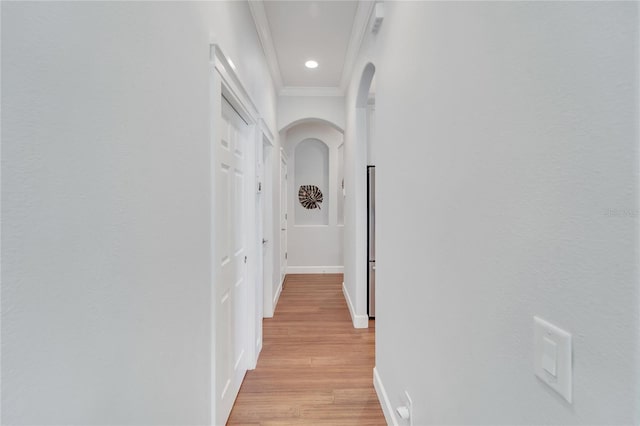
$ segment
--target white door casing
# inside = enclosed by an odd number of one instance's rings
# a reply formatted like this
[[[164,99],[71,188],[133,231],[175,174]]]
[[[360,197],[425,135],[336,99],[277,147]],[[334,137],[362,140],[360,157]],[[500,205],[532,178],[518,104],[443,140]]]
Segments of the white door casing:
[[[288,206],[288,201],[287,197],[288,191],[288,183],[287,160],[283,150],[281,152],[281,164],[280,181],[281,185],[280,198],[280,223],[281,227],[280,238],[281,238],[280,243],[281,251],[280,255],[281,261],[281,266],[280,287],[283,285],[287,270],[288,259],[287,246],[288,212],[287,214]]]
[[[269,318],[273,316],[274,311],[273,302],[273,289],[274,253],[274,236],[273,227],[274,214],[274,206],[273,199],[274,195],[273,150],[273,136],[266,126],[262,126],[262,147],[263,151],[262,158],[261,178],[262,184],[262,233],[263,237],[262,244],[262,298],[262,308],[263,317]]]
[[[219,265],[217,277],[214,284],[217,304],[215,318],[217,349],[215,356],[215,363],[217,376],[216,395],[220,402],[219,414],[229,413],[247,368],[246,361],[246,352],[248,276],[247,220],[245,196],[247,189],[247,158],[249,146],[248,126],[228,102],[222,99],[221,135],[217,152],[217,159],[215,195],[218,207],[216,249]]]
[[[256,124],[257,110],[218,45],[211,45],[210,93],[211,171],[211,284],[211,423],[215,425],[226,423],[247,369],[255,364],[258,355],[255,344],[260,336],[258,318],[261,314],[256,306],[257,289],[262,280],[257,279],[257,260],[262,238],[258,224],[258,197],[256,189],[258,171],[256,165]]]
[[[258,139],[256,142],[256,154],[255,158],[256,162],[257,177],[256,188],[256,200],[257,214],[255,218],[255,225],[262,244],[258,247],[259,249],[256,255],[257,268],[254,282],[255,290],[255,298],[252,302],[255,308],[256,315],[248,320],[253,320],[255,341],[253,343],[253,350],[250,369],[256,368],[257,359],[262,347],[262,323],[264,307],[263,303],[264,281],[264,271],[265,267],[264,256],[264,242],[265,240],[263,219],[265,215],[265,201],[264,192],[265,188],[264,169],[264,150],[261,132],[256,132]]]
[[[272,217],[269,213],[272,208],[271,198],[272,190],[271,174],[269,167],[271,166],[269,153],[272,147],[271,134],[264,121],[260,119],[260,126],[256,130],[256,153],[255,157],[256,175],[256,190],[255,200],[256,204],[255,227],[259,240],[256,253],[256,275],[253,281],[255,289],[254,298],[248,301],[254,307],[248,321],[252,324],[251,333],[254,338],[249,356],[249,369],[254,369],[260,352],[262,348],[262,322],[265,312],[264,293],[271,293],[265,290],[272,285],[270,277],[272,260],[269,254],[271,250],[271,231],[272,225],[270,221]]]

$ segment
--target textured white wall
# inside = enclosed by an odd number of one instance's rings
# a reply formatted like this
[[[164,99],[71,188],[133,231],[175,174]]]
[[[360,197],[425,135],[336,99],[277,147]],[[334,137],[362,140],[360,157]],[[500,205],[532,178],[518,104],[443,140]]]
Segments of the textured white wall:
[[[354,96],[361,70],[374,48],[378,49],[376,83],[377,181],[377,272],[376,365],[393,407],[399,405],[405,389],[413,396],[414,424],[634,424],[640,423],[638,236],[638,4],[598,2],[385,2],[385,18],[380,34],[363,50],[348,98],[347,145],[352,144],[355,125]],[[533,315],[540,316],[574,334],[573,405],[568,404],[533,376]]]
[[[247,4],[231,2],[185,3],[172,2],[140,3],[116,2],[48,3],[18,2],[2,4],[2,424],[207,424],[210,420],[210,340],[209,178],[209,46],[211,33],[235,63],[239,73],[269,125],[275,130],[275,95]]]
[[[326,272],[335,272],[343,267],[343,226],[338,224],[338,197],[342,196],[338,183],[339,169],[339,152],[338,147],[343,143],[343,134],[326,124],[316,123],[305,123],[294,126],[287,131],[282,143],[286,148],[289,161],[289,195],[288,199],[289,223],[288,233],[289,273],[318,271],[318,267],[333,267]],[[298,211],[298,187],[293,177],[299,173],[294,150],[298,144],[310,138],[320,140],[329,147],[328,191],[323,194],[326,201],[322,206],[328,211],[328,225],[303,225],[296,221],[294,212]]]

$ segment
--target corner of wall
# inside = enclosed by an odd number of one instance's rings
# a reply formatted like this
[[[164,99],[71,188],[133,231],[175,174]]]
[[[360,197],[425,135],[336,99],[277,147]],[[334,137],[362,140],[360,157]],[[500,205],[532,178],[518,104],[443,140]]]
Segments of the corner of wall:
[[[393,408],[391,404],[377,369],[377,367],[374,367],[373,372],[373,380],[374,388],[383,411],[384,416],[387,423],[389,425],[397,426],[398,425],[397,421],[393,412]]]
[[[356,312],[347,289],[344,282],[342,284],[343,293],[348,306],[349,310],[352,320],[354,328],[368,328],[368,321],[369,319],[367,315],[360,315],[356,314]]]
[[[272,303],[273,309],[273,313],[275,314],[276,309],[278,301],[282,291],[284,282],[286,279],[285,277],[285,279],[281,281],[276,290],[273,300],[273,305]]]

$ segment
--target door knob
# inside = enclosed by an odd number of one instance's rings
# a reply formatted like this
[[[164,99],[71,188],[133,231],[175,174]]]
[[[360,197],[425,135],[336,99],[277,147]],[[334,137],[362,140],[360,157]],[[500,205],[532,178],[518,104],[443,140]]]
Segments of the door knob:
[[[281,231],[285,231],[287,229],[285,228],[281,228]]]
[[[264,244],[268,242],[268,240],[266,239],[262,239],[262,243]]]

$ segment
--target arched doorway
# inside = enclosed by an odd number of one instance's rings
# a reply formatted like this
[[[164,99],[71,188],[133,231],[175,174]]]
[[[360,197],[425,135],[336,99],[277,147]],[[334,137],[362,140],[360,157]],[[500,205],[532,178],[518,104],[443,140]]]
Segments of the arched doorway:
[[[368,219],[368,203],[367,170],[371,136],[369,129],[374,109],[370,108],[369,101],[372,85],[375,73],[375,66],[369,62],[364,66],[355,98],[355,115],[352,116],[353,130],[347,132],[352,143],[348,148],[348,158],[349,164],[345,169],[345,177],[348,182],[346,206],[347,220],[345,232],[345,295],[350,306],[354,327],[359,328],[367,328],[369,324],[368,300],[369,292],[368,280],[369,274]]]

